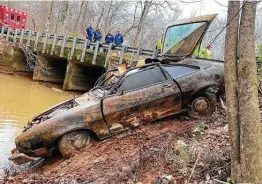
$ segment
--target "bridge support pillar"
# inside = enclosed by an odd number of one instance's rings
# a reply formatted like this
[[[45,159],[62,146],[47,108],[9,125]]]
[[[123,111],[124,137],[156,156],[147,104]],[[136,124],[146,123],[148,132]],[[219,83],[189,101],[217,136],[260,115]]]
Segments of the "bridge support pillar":
[[[10,43],[4,40],[0,40],[0,65],[5,67],[9,69],[10,70],[15,71],[28,72],[30,71],[27,65],[26,58],[22,49],[16,46],[13,46],[12,43]]]
[[[46,81],[46,82],[59,83],[63,83],[67,65],[67,59],[53,55],[50,55],[45,54],[41,55],[38,55],[38,60],[35,66],[33,78],[33,80]]]
[[[71,59],[68,63],[68,64],[65,77],[63,86],[63,90],[70,90],[83,91],[87,91],[91,89],[94,85],[96,81],[105,71],[104,67],[101,66],[84,63],[72,60]]]

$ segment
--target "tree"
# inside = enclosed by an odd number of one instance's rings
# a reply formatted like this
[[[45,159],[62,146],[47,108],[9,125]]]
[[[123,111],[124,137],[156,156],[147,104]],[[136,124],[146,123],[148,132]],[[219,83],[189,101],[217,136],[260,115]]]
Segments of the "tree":
[[[51,1],[49,7],[48,14],[46,22],[45,31],[45,33],[48,33],[50,29],[51,21],[52,12],[54,1]]]
[[[228,9],[228,21],[229,25],[227,29],[226,40],[225,65],[225,82],[227,102],[227,118],[229,126],[230,143],[232,151],[231,154],[231,177],[238,182],[257,183],[261,183],[262,179],[262,146],[261,135],[262,137],[259,113],[258,98],[258,91],[257,72],[255,54],[255,26],[256,4],[255,2],[243,2],[240,25],[238,16],[239,8],[239,1],[230,1]],[[237,52],[237,43],[239,44],[239,52]],[[239,53],[239,59],[237,62],[237,53]],[[239,41],[237,42],[238,34],[239,32]]]
[[[239,51],[238,74],[238,90],[239,106],[240,134],[241,142],[240,146],[241,172],[241,182],[261,183],[262,179],[262,145],[261,136],[262,138],[261,130],[259,109],[258,100],[258,91],[257,70],[255,54],[255,42],[254,38],[255,34],[255,27],[256,5],[256,2],[245,2],[242,12],[239,33]]]
[[[238,80],[237,61],[237,52],[238,34],[239,20],[239,16],[238,12],[240,7],[240,1],[228,1],[228,16],[227,20],[229,24],[226,31],[225,57],[225,63],[224,68],[225,80],[226,96],[227,116],[227,120],[229,128],[230,141],[231,149],[231,177],[237,180],[237,173],[239,172],[240,156],[240,132],[238,107],[237,84]]]

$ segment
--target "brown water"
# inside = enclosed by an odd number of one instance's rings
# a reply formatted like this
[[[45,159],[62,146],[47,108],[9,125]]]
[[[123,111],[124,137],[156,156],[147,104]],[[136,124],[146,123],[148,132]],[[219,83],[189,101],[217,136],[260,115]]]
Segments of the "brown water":
[[[51,106],[55,105],[55,104],[68,99],[71,98],[71,95],[58,91],[52,89],[30,81],[26,79],[19,77],[0,74],[0,174],[3,170],[3,168],[8,167],[11,163],[7,160],[10,156],[10,151],[14,146],[14,140],[21,130],[32,117],[38,114]]]

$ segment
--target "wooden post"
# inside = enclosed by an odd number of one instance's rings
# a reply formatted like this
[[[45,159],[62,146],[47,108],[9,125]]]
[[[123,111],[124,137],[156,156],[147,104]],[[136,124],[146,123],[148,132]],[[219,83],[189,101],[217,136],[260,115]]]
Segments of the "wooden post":
[[[9,39],[10,29],[8,28],[6,39],[8,42]]]
[[[55,34],[54,36],[52,45],[51,50],[51,55],[55,54],[54,53],[56,43],[57,35]]]
[[[63,57],[64,56],[64,52],[66,41],[66,35],[65,37],[64,35],[63,40],[60,53],[60,57]]]
[[[48,33],[45,33],[44,41],[43,46],[42,53],[45,53],[46,52],[46,48],[47,40]]]
[[[30,29],[28,34],[30,35],[28,35],[27,46],[30,46],[31,35],[31,31]]]
[[[23,39],[24,33],[24,29],[22,29],[21,34],[20,40],[20,44],[23,44]]]
[[[73,43],[70,54],[70,61],[72,59],[74,54],[76,42],[77,40],[77,38],[74,38]]]
[[[82,53],[81,60],[79,61],[84,62],[85,55],[86,53],[87,45],[88,45],[90,41],[87,39],[86,39],[84,43]]]
[[[120,58],[119,63],[122,64],[123,62],[124,54],[125,50],[125,46],[122,46],[122,49],[120,53]]]
[[[17,34],[18,31],[19,30],[15,29],[15,33],[13,39],[13,44],[15,45],[16,44]]]
[[[38,31],[37,33],[34,46],[34,51],[37,51],[38,42],[40,33]]]
[[[99,41],[96,41],[95,51],[94,52],[92,64],[95,65],[96,63],[96,59],[98,54],[99,46]]]
[[[107,67],[108,66],[111,54],[112,47],[113,43],[110,43],[108,47],[106,58],[104,66],[106,69]]]

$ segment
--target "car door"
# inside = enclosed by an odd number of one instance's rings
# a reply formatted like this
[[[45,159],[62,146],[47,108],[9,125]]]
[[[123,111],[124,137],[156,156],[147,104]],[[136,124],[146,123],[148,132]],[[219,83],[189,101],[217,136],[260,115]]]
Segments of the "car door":
[[[143,69],[137,72],[132,71],[126,74],[125,78],[123,78],[121,85],[117,88],[117,92],[104,98],[103,103],[103,112],[105,120],[109,127],[110,131],[115,133],[126,129],[138,126],[141,124],[153,121],[166,116],[174,114],[180,112],[181,108],[181,97],[180,90],[176,83],[165,75],[163,70],[159,67],[154,67],[149,69]]]

